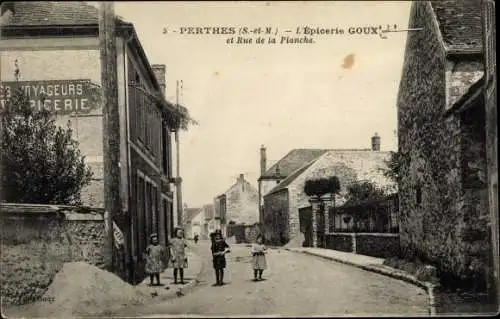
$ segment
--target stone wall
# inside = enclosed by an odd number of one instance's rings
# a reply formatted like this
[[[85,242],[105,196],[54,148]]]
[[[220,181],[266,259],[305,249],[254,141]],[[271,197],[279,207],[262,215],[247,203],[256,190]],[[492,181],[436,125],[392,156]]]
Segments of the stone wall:
[[[417,258],[436,265],[442,274],[449,274],[460,281],[466,278],[479,278],[484,272],[486,263],[482,252],[472,253],[473,247],[489,247],[487,226],[483,214],[473,202],[482,197],[481,191],[476,188],[473,192],[474,196],[466,196],[464,188],[464,157],[469,156],[462,151],[467,148],[466,135],[464,131],[468,129],[459,116],[455,114],[446,114],[447,104],[446,59],[434,15],[428,2],[417,2],[412,3],[409,28],[421,27],[429,31],[408,33],[406,50],[398,97],[398,127],[399,149],[403,156],[401,172],[402,178],[399,188],[400,204],[400,235],[402,255],[410,260]],[[475,235],[472,242],[463,239],[469,227]],[[455,78],[453,85],[461,85]],[[467,68],[461,66],[460,73]],[[470,85],[464,80],[462,85]],[[478,61],[470,61],[473,65]]]
[[[91,168],[93,175],[90,184],[84,187],[81,192],[81,197],[82,205],[87,206],[100,208],[104,208],[104,192],[103,169],[103,162],[88,162],[86,159],[85,163]]]
[[[289,204],[289,193],[287,189],[271,194],[268,194],[265,198],[264,210],[263,214],[264,222],[263,229],[264,227],[264,235],[266,242],[278,245],[284,245],[289,241],[288,232],[289,220],[288,222]]]
[[[356,234],[356,253],[359,254],[382,258],[396,257],[400,255],[400,247],[399,236],[396,234]]]
[[[8,212],[2,207],[0,223],[2,244],[1,275],[2,303],[7,304],[19,304],[32,303],[42,296],[56,274],[65,262],[82,261],[103,268],[104,223],[102,213],[92,212],[81,214],[70,210],[64,213],[53,211],[25,213],[21,206],[18,213]]]
[[[327,235],[326,236],[326,248],[329,249],[342,251],[347,252],[353,252],[352,238],[352,234],[329,234]]]
[[[400,249],[399,236],[396,234],[362,233],[335,233],[326,235],[326,248],[336,250],[364,255],[381,258],[398,257],[400,254]]]
[[[260,229],[258,224],[251,225],[237,224],[231,224],[227,226],[227,236],[230,237],[234,236],[237,243],[251,243],[255,242],[256,238],[259,233]]]

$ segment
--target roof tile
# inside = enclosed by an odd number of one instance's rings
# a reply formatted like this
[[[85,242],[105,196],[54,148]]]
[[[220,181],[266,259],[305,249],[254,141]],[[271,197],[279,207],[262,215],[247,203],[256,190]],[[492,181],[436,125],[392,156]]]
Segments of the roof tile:
[[[482,49],[481,0],[440,0],[431,2],[432,7],[436,15],[444,42],[452,49]]]
[[[12,7],[15,11],[7,25],[16,26],[53,26],[60,25],[60,26],[98,24],[98,10],[97,8],[82,1],[35,1],[31,2],[23,1],[14,1]]]

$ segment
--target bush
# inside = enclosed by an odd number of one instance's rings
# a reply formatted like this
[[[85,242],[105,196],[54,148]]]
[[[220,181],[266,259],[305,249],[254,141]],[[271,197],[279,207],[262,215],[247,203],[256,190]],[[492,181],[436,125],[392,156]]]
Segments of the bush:
[[[337,194],[340,190],[340,184],[339,180],[336,176],[332,176],[328,178],[323,178],[306,180],[304,187],[304,192],[309,196],[316,196],[320,197],[326,194]]]
[[[3,199],[8,202],[40,204],[80,204],[80,196],[82,188],[90,183],[92,175],[90,168],[84,163],[84,158],[78,148],[78,142],[73,139],[71,127],[63,128],[56,125],[54,114],[44,109],[39,111],[31,107],[29,99],[22,90],[18,88],[8,100],[2,119],[2,138],[0,150],[2,157],[2,167]]]

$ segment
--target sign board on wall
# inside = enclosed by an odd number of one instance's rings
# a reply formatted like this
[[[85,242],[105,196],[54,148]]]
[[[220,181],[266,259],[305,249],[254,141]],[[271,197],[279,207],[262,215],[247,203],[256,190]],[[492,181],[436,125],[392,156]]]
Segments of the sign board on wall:
[[[114,242],[117,248],[124,244],[124,237],[123,233],[114,221],[113,222],[113,228]]]
[[[60,80],[34,81],[0,82],[0,109],[5,109],[9,100],[17,89],[21,89],[29,99],[31,106],[37,110],[42,110],[43,108],[58,114],[87,113],[100,107],[100,87],[94,84],[89,80]]]

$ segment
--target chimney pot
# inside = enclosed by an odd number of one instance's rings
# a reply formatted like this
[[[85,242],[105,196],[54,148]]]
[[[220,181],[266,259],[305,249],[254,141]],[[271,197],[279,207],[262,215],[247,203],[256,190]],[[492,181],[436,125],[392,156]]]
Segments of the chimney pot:
[[[381,144],[380,140],[381,140],[379,135],[377,134],[379,133],[375,133],[373,137],[372,135],[371,141],[372,145],[372,151],[380,151],[380,144]]]
[[[261,176],[263,176],[265,174],[267,167],[266,149],[264,145],[262,143],[260,151],[260,155],[261,159],[260,160]]]

